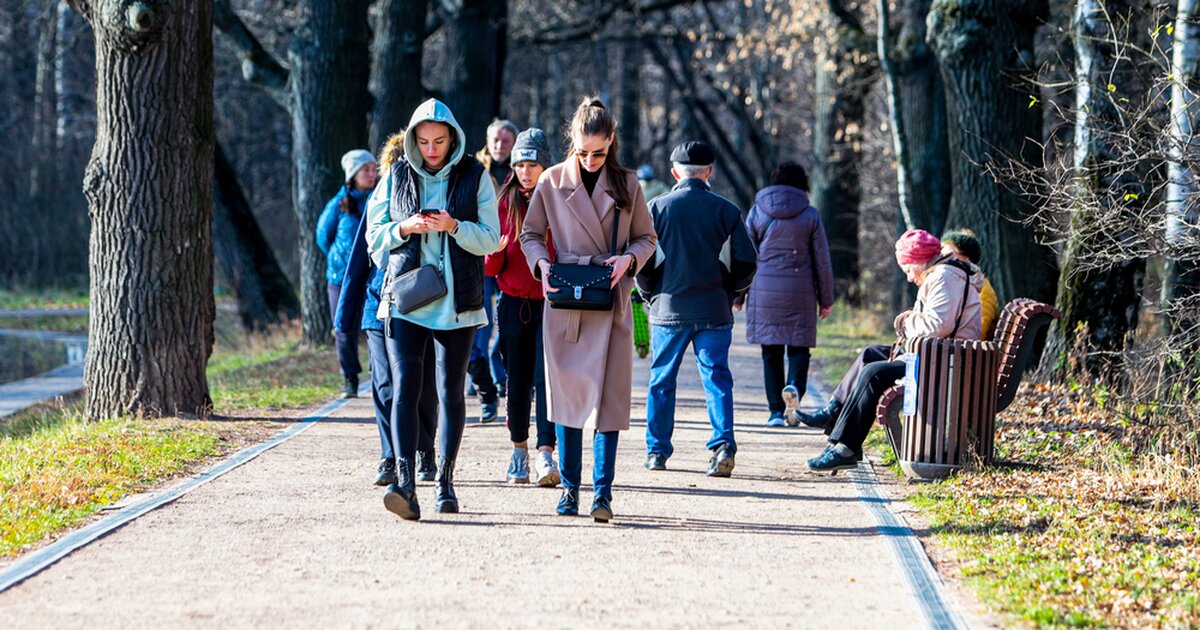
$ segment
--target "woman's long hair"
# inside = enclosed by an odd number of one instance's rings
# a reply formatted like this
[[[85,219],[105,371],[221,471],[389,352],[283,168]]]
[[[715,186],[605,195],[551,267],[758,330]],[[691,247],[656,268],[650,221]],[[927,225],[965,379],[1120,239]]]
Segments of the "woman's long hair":
[[[603,168],[608,170],[608,179],[618,210],[632,211],[633,198],[627,183],[627,175],[633,171],[621,165],[619,158],[619,140],[616,134],[618,127],[617,121],[597,96],[584,97],[575,111],[567,130],[568,142],[573,143],[575,134],[607,137],[611,135],[613,140],[605,160]],[[578,159],[571,150],[572,158]]]
[[[507,209],[506,221],[509,226],[515,226],[515,233],[520,234],[523,227],[523,220],[526,213],[528,202],[527,196],[521,187],[515,170],[502,186],[497,197],[505,201]]]

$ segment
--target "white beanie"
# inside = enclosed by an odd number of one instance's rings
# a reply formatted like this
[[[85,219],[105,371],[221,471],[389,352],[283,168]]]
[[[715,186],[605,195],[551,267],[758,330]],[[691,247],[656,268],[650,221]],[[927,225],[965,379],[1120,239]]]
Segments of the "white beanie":
[[[360,169],[369,164],[377,164],[376,160],[373,154],[366,150],[359,149],[352,150],[344,154],[341,159],[341,165],[345,173],[344,182],[348,182],[352,180]]]

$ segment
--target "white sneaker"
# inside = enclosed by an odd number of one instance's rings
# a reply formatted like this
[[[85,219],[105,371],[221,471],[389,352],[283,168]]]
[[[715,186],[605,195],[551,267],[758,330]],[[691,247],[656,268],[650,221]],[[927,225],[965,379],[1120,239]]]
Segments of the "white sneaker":
[[[537,484],[542,487],[555,487],[560,483],[561,479],[560,473],[556,464],[553,459],[552,453],[548,451],[539,451],[536,460],[535,467],[538,477]]]

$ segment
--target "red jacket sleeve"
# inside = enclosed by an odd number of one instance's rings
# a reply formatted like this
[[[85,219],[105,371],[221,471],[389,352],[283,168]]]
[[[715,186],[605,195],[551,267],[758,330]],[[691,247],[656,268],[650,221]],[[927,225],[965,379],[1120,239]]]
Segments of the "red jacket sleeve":
[[[498,276],[505,266],[506,262],[506,255],[507,243],[496,252],[485,256],[484,263],[485,276]],[[507,204],[505,200],[501,199],[498,205],[498,211],[501,236],[507,236],[510,242],[516,240],[516,235],[510,234],[510,231],[507,220]]]

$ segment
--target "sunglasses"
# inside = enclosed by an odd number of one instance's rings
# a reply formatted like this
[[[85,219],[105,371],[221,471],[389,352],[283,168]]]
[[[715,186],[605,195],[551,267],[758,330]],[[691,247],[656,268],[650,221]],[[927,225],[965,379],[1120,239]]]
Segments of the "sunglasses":
[[[597,159],[606,157],[608,151],[606,150],[595,151],[589,152],[581,150],[575,150],[574,155],[580,159]]]

